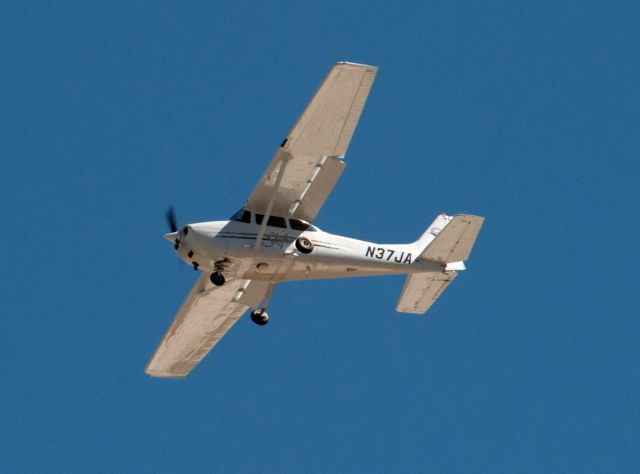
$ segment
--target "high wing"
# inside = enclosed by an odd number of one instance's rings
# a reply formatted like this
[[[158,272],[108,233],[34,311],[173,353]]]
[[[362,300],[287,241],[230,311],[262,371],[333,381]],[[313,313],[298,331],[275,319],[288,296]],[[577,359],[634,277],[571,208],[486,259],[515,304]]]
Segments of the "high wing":
[[[314,219],[345,168],[344,157],[363,109],[377,72],[377,67],[343,62],[334,65],[299,119],[281,145],[244,207],[255,212],[302,219],[310,222]]]
[[[214,286],[209,280],[208,274],[203,273],[192,288],[147,366],[145,372],[153,377],[174,378],[185,378],[189,373],[208,353],[242,315],[249,306],[257,306],[267,291],[269,282],[245,280],[230,280],[223,286]]]

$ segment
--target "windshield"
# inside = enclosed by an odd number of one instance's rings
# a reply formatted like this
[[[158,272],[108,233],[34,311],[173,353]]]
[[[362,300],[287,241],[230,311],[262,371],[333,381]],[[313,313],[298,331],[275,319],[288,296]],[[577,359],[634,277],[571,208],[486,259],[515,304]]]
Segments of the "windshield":
[[[292,230],[307,231],[317,231],[317,228],[305,221],[298,219],[289,219],[290,226]]]
[[[251,221],[251,212],[244,209],[240,209],[240,210],[230,217],[230,220],[240,222],[246,223],[250,223]]]

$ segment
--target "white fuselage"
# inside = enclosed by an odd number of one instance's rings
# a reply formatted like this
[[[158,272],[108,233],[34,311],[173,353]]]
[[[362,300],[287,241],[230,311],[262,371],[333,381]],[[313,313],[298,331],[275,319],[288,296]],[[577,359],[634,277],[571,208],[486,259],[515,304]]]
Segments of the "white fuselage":
[[[434,262],[423,261],[418,258],[420,250],[413,244],[378,244],[327,233],[313,226],[303,231],[292,229],[287,220],[287,228],[266,226],[260,244],[256,245],[261,226],[253,221],[249,223],[226,220],[190,224],[178,232],[179,244],[176,252],[182,260],[200,270],[214,272],[222,266],[225,275],[237,278],[274,281],[351,277],[436,271],[441,270],[441,265]],[[305,237],[313,243],[313,250],[307,254],[300,252],[295,243],[299,237]]]

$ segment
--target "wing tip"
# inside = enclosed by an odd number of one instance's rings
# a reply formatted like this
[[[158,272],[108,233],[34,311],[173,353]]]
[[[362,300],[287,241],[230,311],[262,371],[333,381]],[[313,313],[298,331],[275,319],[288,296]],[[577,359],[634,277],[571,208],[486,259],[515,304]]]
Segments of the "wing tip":
[[[369,65],[365,64],[346,61],[338,61],[335,65],[335,66],[346,65],[344,66],[349,66],[357,68],[370,69],[374,71],[378,71],[378,66]]]
[[[157,378],[173,379],[180,380],[185,379],[189,373],[184,373],[165,371],[155,370],[146,368],[145,371],[146,374],[152,377]]]

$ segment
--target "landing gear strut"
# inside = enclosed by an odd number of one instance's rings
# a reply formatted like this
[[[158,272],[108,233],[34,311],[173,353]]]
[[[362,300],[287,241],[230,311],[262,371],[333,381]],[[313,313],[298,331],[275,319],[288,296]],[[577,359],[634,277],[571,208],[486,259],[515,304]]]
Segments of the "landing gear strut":
[[[256,325],[263,326],[267,324],[269,320],[269,316],[266,310],[271,298],[272,294],[275,284],[275,282],[270,282],[262,299],[260,306],[251,312],[251,319]]]
[[[229,271],[231,263],[229,259],[225,258],[224,259],[216,261],[214,265],[214,272],[210,275],[210,279],[211,283],[217,286],[222,286],[225,282],[225,278],[222,272]]]
[[[251,312],[251,318],[254,323],[258,325],[263,326],[267,324],[269,319],[268,313],[264,310],[266,309],[262,309],[260,310],[256,310]]]
[[[216,271],[210,275],[210,282],[217,286],[222,286],[225,282],[225,278],[223,274],[219,272]]]

